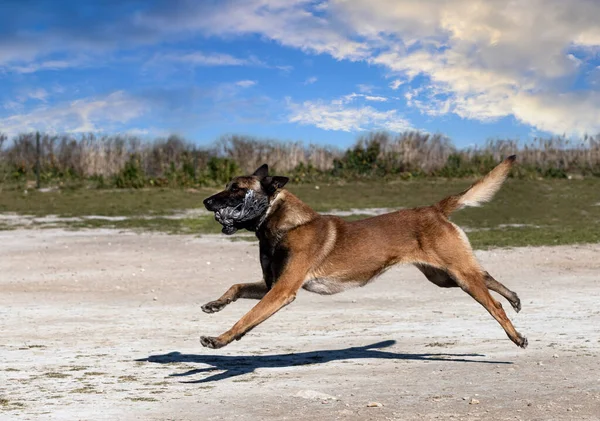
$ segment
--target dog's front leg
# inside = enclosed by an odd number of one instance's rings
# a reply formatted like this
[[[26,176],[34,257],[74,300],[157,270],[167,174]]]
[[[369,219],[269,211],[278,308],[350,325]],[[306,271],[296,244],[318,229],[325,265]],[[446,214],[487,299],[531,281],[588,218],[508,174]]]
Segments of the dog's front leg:
[[[221,297],[202,306],[201,309],[206,313],[213,313],[222,310],[224,307],[240,298],[255,299],[262,299],[268,291],[267,284],[263,281],[252,283],[247,283],[235,284],[228,289]]]
[[[305,278],[308,270],[308,265],[309,259],[300,256],[289,263],[283,273],[273,286],[264,296],[261,301],[244,316],[228,331],[217,337],[211,337],[201,336],[201,342],[203,346],[211,348],[220,348],[228,344],[234,340],[238,340],[249,331],[267,319],[279,310],[293,301]]]

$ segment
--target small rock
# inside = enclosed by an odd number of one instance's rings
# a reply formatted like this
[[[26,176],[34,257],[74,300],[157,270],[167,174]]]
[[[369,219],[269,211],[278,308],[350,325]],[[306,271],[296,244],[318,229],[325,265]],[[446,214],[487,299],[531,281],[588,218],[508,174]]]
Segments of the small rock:
[[[367,405],[367,407],[383,407],[383,404],[382,404],[378,402],[369,402]]]
[[[316,190],[319,190],[320,188],[317,184],[315,187]]]
[[[542,366],[544,365],[543,362],[541,362],[541,361],[537,363],[537,365]]]
[[[553,358],[559,358],[559,355],[557,354],[553,354]]]
[[[206,264],[209,265],[212,263],[209,261],[207,261]]]
[[[354,299],[353,298],[352,303],[356,303],[358,301]]]
[[[462,400],[466,400],[465,401],[469,399],[469,397],[463,397]]]
[[[153,300],[156,301],[159,299],[157,297],[153,297]]]
[[[474,398],[470,400],[469,404],[472,405],[476,405],[480,403],[481,402],[477,399],[474,399]]]
[[[567,408],[568,413],[569,412],[572,412],[574,410],[571,408]]]

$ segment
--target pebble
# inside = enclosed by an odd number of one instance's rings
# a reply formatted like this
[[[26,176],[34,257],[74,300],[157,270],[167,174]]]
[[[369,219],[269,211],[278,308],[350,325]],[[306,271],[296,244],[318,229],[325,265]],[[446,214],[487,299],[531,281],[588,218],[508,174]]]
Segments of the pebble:
[[[383,404],[382,404],[378,402],[369,402],[367,405],[367,407],[383,407]]]
[[[474,405],[478,404],[481,402],[477,399],[474,399],[473,397],[469,403],[469,404]]]
[[[153,300],[156,301],[159,299],[157,297],[153,297]]]
[[[553,354],[553,358],[559,358],[559,355],[557,354]]]

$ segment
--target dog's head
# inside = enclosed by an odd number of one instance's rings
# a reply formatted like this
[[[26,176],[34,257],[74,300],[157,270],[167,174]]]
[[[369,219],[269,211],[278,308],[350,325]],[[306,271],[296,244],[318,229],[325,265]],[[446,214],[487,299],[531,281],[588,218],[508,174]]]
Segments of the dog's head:
[[[264,164],[249,176],[236,177],[228,183],[225,190],[207,198],[203,202],[207,210],[215,213],[215,219],[223,226],[222,232],[228,235],[235,233],[238,229],[255,229],[264,217],[271,201],[278,189],[282,188],[290,180],[286,177],[276,176],[269,176],[267,164]]]

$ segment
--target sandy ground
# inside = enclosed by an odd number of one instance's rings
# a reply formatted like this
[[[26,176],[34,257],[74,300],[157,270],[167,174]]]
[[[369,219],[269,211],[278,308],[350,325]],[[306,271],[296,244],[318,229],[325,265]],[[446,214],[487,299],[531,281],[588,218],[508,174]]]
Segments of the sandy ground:
[[[250,420],[448,420],[600,420],[600,245],[502,250],[476,252],[482,263],[496,278],[520,294],[524,309],[517,315],[504,300],[504,306],[519,331],[529,337],[529,349],[523,350],[513,345],[486,311],[460,290],[436,288],[411,266],[392,269],[371,285],[326,298],[302,290],[295,302],[243,338],[220,350],[204,349],[199,342],[200,334],[219,335],[251,308],[253,301],[238,301],[217,314],[202,314],[199,306],[219,296],[232,282],[260,280],[257,244],[243,241],[107,231],[16,230],[0,232],[0,420]],[[367,407],[370,401],[380,403],[381,407]]]

